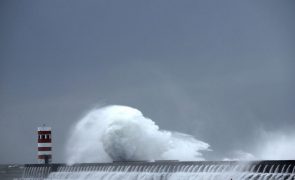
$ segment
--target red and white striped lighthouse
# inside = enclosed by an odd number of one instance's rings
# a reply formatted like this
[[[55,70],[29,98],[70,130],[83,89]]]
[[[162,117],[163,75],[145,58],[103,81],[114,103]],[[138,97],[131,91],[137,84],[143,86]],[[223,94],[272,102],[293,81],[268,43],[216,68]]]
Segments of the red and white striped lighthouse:
[[[38,127],[38,157],[39,163],[44,164],[46,164],[51,163],[52,159],[52,142],[51,135],[52,135],[51,131],[51,127],[47,127],[43,126],[44,127]]]

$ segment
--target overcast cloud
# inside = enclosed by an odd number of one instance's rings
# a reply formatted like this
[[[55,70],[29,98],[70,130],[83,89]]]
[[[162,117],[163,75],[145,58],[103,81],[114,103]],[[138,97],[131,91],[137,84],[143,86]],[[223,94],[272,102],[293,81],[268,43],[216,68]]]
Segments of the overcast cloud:
[[[273,132],[288,140],[288,135],[295,127],[295,33],[295,4],[294,0],[278,1],[273,0],[261,1],[244,1],[226,0],[222,1],[170,0],[116,0],[85,0],[81,1],[73,0],[1,0],[0,5],[0,163],[30,163],[37,162],[36,128],[44,123],[53,127],[54,162],[65,162],[64,145],[68,137],[70,127],[76,122],[89,110],[96,106],[115,104],[125,105],[137,108],[147,117],[151,118],[163,129],[191,134],[197,138],[210,144],[213,151],[206,154],[206,159],[222,159],[230,156],[231,152],[243,152],[255,154],[258,144],[270,144],[263,132]]]

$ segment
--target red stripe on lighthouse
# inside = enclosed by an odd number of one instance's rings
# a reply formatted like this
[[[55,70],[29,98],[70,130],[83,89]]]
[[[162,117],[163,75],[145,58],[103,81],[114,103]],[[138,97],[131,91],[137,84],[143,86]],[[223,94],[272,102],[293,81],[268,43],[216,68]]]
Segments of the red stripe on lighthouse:
[[[51,139],[38,139],[38,143],[51,143]]]
[[[38,147],[38,151],[51,151],[53,149],[50,147]]]
[[[51,131],[38,131],[38,133],[39,135],[44,134],[51,134]]]
[[[38,155],[38,159],[45,159],[46,157],[50,159],[52,158],[52,155]]]

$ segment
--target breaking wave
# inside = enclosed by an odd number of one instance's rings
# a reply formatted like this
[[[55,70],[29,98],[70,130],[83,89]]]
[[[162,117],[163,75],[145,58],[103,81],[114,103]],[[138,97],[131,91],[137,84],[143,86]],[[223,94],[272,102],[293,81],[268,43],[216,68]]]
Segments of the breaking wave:
[[[191,136],[186,134],[162,130],[150,119],[143,116],[143,115],[139,110],[125,106],[113,105],[97,109],[92,110],[75,125],[70,135],[66,148],[67,163],[71,164],[75,163],[92,162],[106,162],[128,160],[146,160],[150,161],[159,160],[203,160],[202,151],[209,150],[209,144],[198,140]]]

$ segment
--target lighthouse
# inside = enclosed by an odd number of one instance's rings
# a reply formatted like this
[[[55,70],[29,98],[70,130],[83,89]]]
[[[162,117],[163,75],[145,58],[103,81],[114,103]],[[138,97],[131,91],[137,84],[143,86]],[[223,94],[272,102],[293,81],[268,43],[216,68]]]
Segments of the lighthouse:
[[[40,164],[47,164],[51,163],[52,159],[52,136],[51,127],[46,127],[44,124],[42,127],[38,127],[38,160]]]

